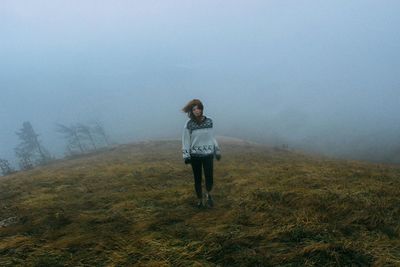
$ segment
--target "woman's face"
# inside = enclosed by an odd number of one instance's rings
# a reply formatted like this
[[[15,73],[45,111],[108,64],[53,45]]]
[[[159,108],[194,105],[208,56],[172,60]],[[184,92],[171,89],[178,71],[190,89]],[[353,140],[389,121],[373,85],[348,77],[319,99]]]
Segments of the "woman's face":
[[[202,115],[202,110],[198,108],[197,104],[196,107],[195,105],[192,109],[193,114],[197,117],[203,116]]]

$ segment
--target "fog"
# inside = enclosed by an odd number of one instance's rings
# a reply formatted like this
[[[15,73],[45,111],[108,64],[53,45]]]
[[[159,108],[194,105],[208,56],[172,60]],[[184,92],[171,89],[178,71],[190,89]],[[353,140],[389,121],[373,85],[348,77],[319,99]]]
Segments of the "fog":
[[[277,146],[288,144],[290,148],[337,157],[383,162],[400,162],[400,126],[399,122],[400,98],[400,1],[348,1],[221,1],[213,0],[191,1],[109,1],[89,0],[85,1],[43,0],[32,1],[2,0],[0,5],[0,157],[14,162],[14,149],[19,142],[15,132],[22,127],[23,121],[30,121],[44,146],[55,156],[62,157],[65,150],[65,139],[55,131],[57,124],[89,123],[94,120],[101,121],[113,142],[122,143],[153,139],[180,139],[186,117],[180,110],[191,98],[201,99],[205,106],[204,114],[213,118],[217,136],[230,136]]]

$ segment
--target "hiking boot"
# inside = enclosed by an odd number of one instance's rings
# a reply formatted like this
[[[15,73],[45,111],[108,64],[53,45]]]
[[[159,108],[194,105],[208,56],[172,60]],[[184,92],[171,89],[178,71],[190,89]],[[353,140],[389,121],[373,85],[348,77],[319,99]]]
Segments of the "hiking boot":
[[[200,209],[204,207],[203,204],[202,199],[199,199],[196,205],[196,207]]]
[[[213,207],[214,206],[214,202],[213,199],[209,193],[207,197],[207,202],[208,206]]]

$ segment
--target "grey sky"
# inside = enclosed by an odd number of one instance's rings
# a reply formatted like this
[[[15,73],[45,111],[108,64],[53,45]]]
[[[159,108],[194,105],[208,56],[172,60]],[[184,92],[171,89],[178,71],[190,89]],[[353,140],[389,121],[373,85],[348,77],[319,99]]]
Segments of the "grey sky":
[[[97,119],[103,122],[111,136],[117,141],[124,142],[149,138],[179,138],[186,117],[178,111],[191,98],[200,98],[206,106],[205,114],[214,118],[217,135],[228,135],[275,144],[288,143],[293,147],[339,156],[391,161],[400,140],[399,112],[400,108],[400,1],[287,1],[283,0],[271,1],[94,1],[30,1],[0,0],[0,157],[13,158],[13,148],[19,143],[14,132],[21,127],[23,121],[30,120],[46,147],[54,154],[63,153],[64,141],[54,130],[56,122],[67,124]]]

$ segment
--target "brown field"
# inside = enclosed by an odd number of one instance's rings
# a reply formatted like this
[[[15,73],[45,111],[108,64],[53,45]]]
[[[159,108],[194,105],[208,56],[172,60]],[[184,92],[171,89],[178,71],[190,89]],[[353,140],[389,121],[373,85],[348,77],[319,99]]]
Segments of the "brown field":
[[[195,208],[195,197],[191,167],[183,164],[181,157],[181,145],[179,141],[153,141],[122,145],[100,152],[57,161],[48,165],[0,178],[0,266],[377,266],[400,266],[400,166],[335,159],[288,150],[258,145],[242,141],[221,140],[222,160],[215,163],[214,190],[215,207],[201,210]]]

